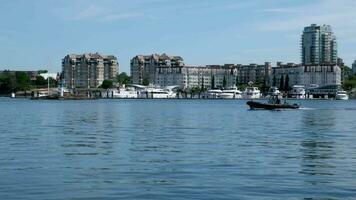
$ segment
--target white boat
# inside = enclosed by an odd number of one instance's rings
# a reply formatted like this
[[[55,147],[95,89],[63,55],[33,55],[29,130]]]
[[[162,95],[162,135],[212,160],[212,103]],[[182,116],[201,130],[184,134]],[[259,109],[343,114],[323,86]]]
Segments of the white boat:
[[[162,87],[151,85],[147,86],[139,85],[131,85],[136,88],[138,92],[138,98],[175,98],[177,97],[177,93],[174,90],[174,89],[180,87],[178,86],[172,86]]]
[[[121,88],[117,90],[114,90],[113,93],[113,97],[116,98],[138,98],[138,92],[133,88]]]
[[[227,89],[220,91],[222,92],[218,94],[218,97],[224,99],[238,99],[242,98],[242,92],[239,90],[235,88],[233,89]]]
[[[218,89],[210,89],[209,91],[208,89],[204,95],[205,98],[219,98],[219,97],[222,92],[222,90]]]
[[[303,85],[294,85],[292,88],[292,90],[290,92],[292,98],[303,99],[307,98],[306,97],[306,93],[305,89]]]
[[[176,98],[177,94],[174,91],[161,88],[146,88],[146,89],[139,92],[139,97],[142,98]]]
[[[256,99],[261,98],[262,95],[261,94],[260,89],[259,91],[258,87],[247,87],[244,92],[243,94],[243,98],[248,99]]]
[[[338,90],[335,96],[335,99],[338,100],[348,100],[349,98],[349,97],[346,91],[340,90],[339,92]]]

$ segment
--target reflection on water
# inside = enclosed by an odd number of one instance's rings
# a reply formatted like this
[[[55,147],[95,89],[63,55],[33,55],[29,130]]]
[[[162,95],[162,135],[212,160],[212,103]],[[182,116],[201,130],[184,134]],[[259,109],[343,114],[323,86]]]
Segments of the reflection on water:
[[[246,199],[351,199],[356,196],[355,190],[356,138],[354,121],[356,114],[351,108],[356,106],[356,102],[316,101],[301,101],[303,106],[310,109],[277,112],[263,111],[250,112],[243,101],[148,100],[53,101],[39,101],[0,99],[0,109],[4,114],[0,114],[0,199]]]
[[[303,113],[303,119],[302,119],[305,130],[302,134],[303,137],[301,141],[302,164],[301,173],[309,175],[326,175],[333,176],[333,169],[335,166],[330,161],[335,154],[333,147],[335,144],[334,140],[328,131],[332,129],[335,125],[335,119],[334,110],[327,111],[323,110],[317,113],[309,111]],[[307,181],[313,184],[319,183],[313,179]]]

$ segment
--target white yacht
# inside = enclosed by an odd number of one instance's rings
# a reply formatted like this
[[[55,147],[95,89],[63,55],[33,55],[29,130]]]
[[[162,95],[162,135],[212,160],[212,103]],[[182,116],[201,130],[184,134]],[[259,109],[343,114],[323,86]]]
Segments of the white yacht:
[[[236,88],[232,88],[234,89],[225,89],[221,91],[222,92],[218,94],[218,97],[224,99],[238,99],[242,98],[242,92]]]
[[[210,89],[209,91],[208,89],[204,95],[205,98],[219,98],[219,97],[222,92],[222,90],[218,89]]]
[[[141,98],[175,98],[177,94],[171,90],[164,89],[160,88],[147,88],[147,89],[140,91],[139,96]]]
[[[305,89],[303,85],[294,85],[292,88],[291,92],[290,93],[292,98],[303,99],[305,99],[306,95],[306,93]]]
[[[247,87],[244,92],[243,94],[243,98],[248,99],[256,99],[261,98],[262,95],[261,94],[260,89],[259,91],[258,87]]]
[[[114,90],[113,93],[113,98],[138,98],[138,92],[133,88],[121,88],[117,90]]]
[[[180,87],[178,86],[172,86],[162,87],[151,85],[147,86],[137,85],[132,85],[133,87],[138,88],[138,98],[176,98],[177,94],[174,90],[173,92],[174,89]]]
[[[337,91],[336,94],[335,99],[338,100],[348,100],[349,98],[349,97],[346,91],[340,90],[341,91]]]

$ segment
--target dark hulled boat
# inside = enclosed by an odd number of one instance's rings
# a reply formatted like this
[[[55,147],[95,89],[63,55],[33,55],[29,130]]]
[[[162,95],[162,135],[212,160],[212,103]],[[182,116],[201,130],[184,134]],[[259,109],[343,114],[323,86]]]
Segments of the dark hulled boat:
[[[297,104],[286,104],[288,103],[282,104],[278,104],[264,103],[252,101],[248,101],[247,104],[248,105],[249,105],[251,109],[265,109],[269,110],[280,109],[298,109],[299,107],[299,105]]]
[[[249,105],[251,109],[265,109],[269,110],[280,109],[298,109],[300,105],[296,104],[290,104],[283,100],[281,96],[280,97],[279,92],[275,92],[273,95],[273,93],[271,94],[267,103],[257,102],[253,101],[249,101],[248,100],[247,105]]]

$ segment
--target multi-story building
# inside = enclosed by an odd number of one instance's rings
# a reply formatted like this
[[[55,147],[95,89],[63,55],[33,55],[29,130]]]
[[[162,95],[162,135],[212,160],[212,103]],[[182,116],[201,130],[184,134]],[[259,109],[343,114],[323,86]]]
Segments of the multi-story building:
[[[263,65],[252,64],[248,65],[234,64],[216,65],[208,65],[203,67],[189,66],[185,66],[182,57],[178,56],[173,56],[153,54],[153,55],[146,56],[138,55],[131,59],[131,69],[132,83],[135,84],[144,84],[142,85],[153,84],[162,86],[179,85],[183,88],[203,87],[208,89],[215,88],[226,87],[224,88],[232,87],[238,84],[246,84],[250,82],[269,85],[271,72],[272,68],[271,63],[267,62]]]
[[[203,88],[211,88],[232,87],[236,85],[236,68],[232,65],[209,65],[204,67],[200,66],[189,66],[170,68],[157,68],[156,74],[154,82],[158,85],[163,86],[178,85],[182,88],[192,88],[196,87]]]
[[[287,75],[288,77],[288,83],[290,87],[294,85],[304,85],[304,67],[299,64],[290,63],[284,64],[280,62],[277,62],[277,67],[273,67],[272,70],[272,74],[270,77],[270,82],[272,86],[276,86],[279,87],[280,85],[281,80],[285,82]]]
[[[325,25],[319,26],[315,24],[310,25],[312,26],[305,27],[301,38],[301,42],[302,64],[305,65],[332,65],[337,63],[337,45],[336,38],[332,30],[330,25]]]
[[[272,71],[271,81],[273,85],[278,87],[282,77],[283,77],[285,81],[287,74],[289,79],[288,86],[298,85],[302,85],[307,88],[313,86],[317,86],[321,87],[328,86],[341,86],[341,68],[335,65],[325,66],[316,65],[314,66],[305,66],[298,64],[289,63],[287,64],[277,63],[277,67],[274,67]]]
[[[236,66],[237,72],[237,82],[241,84],[241,83],[246,84],[250,82],[263,84],[270,85],[270,83],[269,83],[272,70],[272,66],[270,62],[265,62],[265,64],[263,65],[254,64],[246,65],[237,64]]]
[[[116,57],[111,55],[101,55],[98,53],[82,54],[81,55],[75,54],[70,54],[66,56],[62,60],[62,72],[64,81],[64,85],[69,88],[95,88],[100,86],[104,80],[111,80],[115,81],[116,75],[118,72],[118,62]]]
[[[183,78],[182,87],[188,89],[194,88],[196,87],[201,88],[205,88],[210,89],[211,87],[212,81],[212,77],[211,70],[205,67],[200,66],[186,66],[188,67],[184,67],[182,71],[183,74]]]
[[[162,71],[163,74],[165,70],[166,71],[171,71],[180,70],[179,68],[183,67],[184,63],[182,57],[178,56],[170,56],[166,54],[159,55],[157,54],[150,55],[138,55],[131,59],[130,70],[131,70],[132,82],[134,84],[143,84],[145,85],[150,83],[155,84],[156,77],[157,71]]]
[[[211,71],[211,81],[210,88],[230,88],[236,86],[237,76],[237,69],[235,65],[231,64],[226,64],[224,65],[210,65],[206,66],[207,69]]]
[[[352,71],[355,76],[356,74],[356,60],[355,60],[352,65]]]
[[[317,85],[320,87],[335,85],[340,86],[341,84],[341,68],[335,65],[331,65],[333,66],[304,66],[304,84],[306,87],[310,87],[312,85]]]

